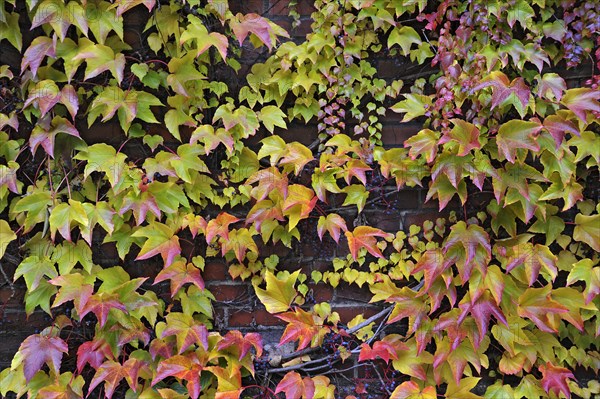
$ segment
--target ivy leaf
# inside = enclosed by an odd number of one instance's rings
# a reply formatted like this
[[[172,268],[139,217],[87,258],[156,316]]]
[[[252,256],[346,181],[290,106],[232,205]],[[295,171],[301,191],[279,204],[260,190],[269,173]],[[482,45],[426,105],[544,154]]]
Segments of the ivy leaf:
[[[229,240],[229,225],[238,221],[238,218],[226,212],[222,212],[214,219],[208,221],[206,228],[206,241],[208,245],[215,236],[222,237],[226,240]]]
[[[270,105],[262,108],[259,113],[258,116],[260,120],[270,133],[274,133],[274,127],[277,126],[283,129],[288,128],[284,120],[286,114],[277,106]]]
[[[549,285],[542,288],[527,288],[523,294],[518,299],[518,304],[517,311],[519,316],[527,318],[534,322],[541,331],[552,333],[557,332],[556,328],[551,325],[549,317],[553,314],[567,313],[568,309],[557,302],[551,299],[550,293],[553,288]]]
[[[463,284],[469,280],[474,266],[477,266],[483,275],[485,275],[491,256],[491,248],[489,236],[481,227],[473,224],[467,226],[466,222],[460,221],[451,227],[451,231],[444,244],[443,251],[446,258],[455,261]]]
[[[46,336],[39,334],[35,334],[26,338],[21,344],[19,348],[19,352],[22,356],[24,367],[23,369],[26,381],[29,382],[33,377],[41,368],[45,363],[51,368],[55,374],[59,374],[60,365],[62,360],[63,353],[68,353],[68,347],[65,341],[59,337]]]
[[[309,148],[300,143],[296,142],[286,144],[287,150],[286,148],[285,156],[278,162],[282,165],[293,165],[294,169],[295,175],[299,175],[305,165],[314,159],[313,155]]]
[[[377,245],[376,237],[388,239],[393,238],[392,234],[383,232],[382,230],[368,226],[358,226],[351,232],[346,230],[345,234],[348,241],[348,245],[351,254],[354,260],[358,258],[358,253],[361,248],[365,248],[370,253],[374,256],[381,258],[385,258],[384,257]]]
[[[438,141],[440,140],[439,133],[428,129],[423,129],[418,133],[405,141],[403,146],[410,148],[409,153],[412,160],[414,160],[420,155],[425,155],[427,163],[432,163],[437,154],[438,148]]]
[[[362,161],[353,159],[346,163],[344,167],[346,173],[344,177],[347,184],[349,184],[354,175],[365,187],[367,184],[367,180],[365,172],[373,170]]]
[[[479,141],[480,130],[475,125],[460,119],[452,119],[451,122],[455,125],[449,132],[445,133],[439,141],[438,144],[443,144],[452,141],[459,143],[458,156],[465,156],[473,149],[478,149],[482,147]],[[429,159],[428,157],[428,162],[432,162]]]
[[[479,377],[465,377],[459,380],[459,384],[452,380],[448,381],[448,385],[444,396],[448,399],[482,399],[482,397],[478,395],[469,392],[476,386],[480,379]]]
[[[432,386],[427,386],[422,390],[416,382],[412,381],[405,381],[396,387],[392,393],[389,399],[437,399],[436,388]]]
[[[429,249],[423,253],[412,272],[414,274],[423,271],[424,273],[424,280],[423,293],[429,291],[433,283],[439,276],[443,276],[447,288],[450,284],[450,276],[447,276],[445,272],[452,265],[452,260],[447,260],[440,249]]]
[[[87,161],[84,171],[84,179],[87,179],[91,173],[97,171],[104,172],[112,187],[115,188],[122,179],[123,172],[126,167],[126,155],[122,153],[117,153],[114,147],[111,146],[104,143],[97,143],[86,148],[75,155],[75,159]]]
[[[286,399],[313,399],[315,390],[315,386],[314,383],[310,377],[306,377],[303,379],[299,373],[293,371],[287,373],[279,383],[274,391],[275,395],[284,391]]]
[[[337,244],[339,242],[340,234],[341,229],[345,232],[349,231],[348,230],[345,221],[342,217],[335,213],[331,213],[326,216],[320,216],[317,225],[317,232],[320,239],[322,241],[325,231],[329,232],[329,233]]]
[[[496,136],[496,140],[499,152],[511,163],[515,163],[515,158],[517,149],[528,149],[534,151],[539,151],[540,148],[536,140],[536,134],[541,130],[542,126],[538,123],[519,120],[512,120],[501,125]]]
[[[187,17],[189,24],[186,29],[181,35],[180,40],[180,44],[183,44],[190,40],[195,40],[197,47],[196,57],[198,57],[212,46],[216,47],[223,60],[226,60],[228,45],[227,37],[221,33],[215,32],[208,33],[207,29],[199,18],[193,15],[188,15]]]
[[[232,330],[227,332],[227,333],[219,343],[217,347],[219,351],[232,347],[240,353],[238,359],[240,362],[253,347],[256,352],[256,357],[261,357],[263,350],[261,334],[255,333],[248,333],[244,336],[240,331]]]
[[[118,294],[102,292],[92,295],[82,308],[79,315],[81,320],[90,312],[94,313],[98,320],[99,326],[103,327],[106,323],[108,319],[108,315],[111,309],[117,309],[126,312],[127,310],[124,304],[119,300],[119,296]]]
[[[163,259],[165,267],[169,267],[172,263],[175,256],[181,254],[181,248],[179,244],[179,238],[169,226],[158,222],[154,222],[137,230],[131,235],[134,237],[146,237],[147,239],[144,243],[136,259],[137,260],[141,260],[148,259],[156,255],[160,254]]]
[[[23,73],[28,66],[34,76],[37,76],[37,71],[45,57],[56,57],[56,41],[46,36],[39,36],[34,39],[24,53],[21,63],[21,70]]]
[[[516,267],[521,265],[525,265],[525,273],[527,274],[529,286],[532,286],[536,281],[542,267],[551,277],[553,281],[558,272],[557,265],[558,258],[552,253],[548,247],[540,244],[523,243],[512,248],[512,253],[510,261],[506,266],[506,272],[509,273]]]
[[[407,122],[417,117],[425,115],[427,105],[427,109],[431,107],[432,103],[431,97],[419,94],[403,94],[405,100],[399,102],[390,108],[393,111],[397,113],[405,113],[405,115],[401,122]]]
[[[543,123],[544,127],[550,134],[554,138],[556,145],[556,149],[558,149],[564,138],[566,133],[570,133],[576,136],[580,136],[579,130],[574,123],[568,120],[557,114],[551,115],[545,118]]]
[[[123,30],[123,18],[117,16],[112,3],[103,1],[87,7],[94,7],[88,10],[90,11],[94,17],[92,18],[88,18],[89,27],[97,41],[101,44],[104,44],[110,32],[114,31],[121,40],[124,41]]]
[[[69,203],[60,203],[51,210],[49,218],[51,237],[54,241],[57,229],[63,237],[68,241],[71,241],[71,233],[72,225],[75,223],[79,225],[84,229],[89,225],[89,220],[86,212],[80,201],[69,199]]]
[[[194,344],[201,344],[204,349],[208,350],[208,331],[206,326],[198,322],[190,315],[183,313],[177,313],[173,312],[168,314],[166,317],[166,328],[162,331],[161,338],[174,335],[176,336],[177,344],[179,349],[178,354],[181,354]]]
[[[43,280],[44,277],[55,278],[58,276],[56,268],[53,262],[46,256],[40,258],[40,257],[34,255],[26,258],[21,262],[15,271],[13,279],[15,282],[18,278],[23,277],[29,291],[34,291],[40,284]]]
[[[541,365],[537,367],[542,374],[542,386],[547,393],[553,392],[557,395],[563,393],[567,398],[571,398],[571,392],[568,383],[568,379],[573,379],[575,378],[572,372],[566,368],[554,366],[551,362],[547,362],[546,365]]]
[[[575,226],[573,234],[573,238],[578,241],[586,243],[596,251],[600,253],[600,214],[586,216],[582,214],[577,214],[575,217]]]
[[[89,17],[83,7],[79,4],[75,2],[68,2],[52,0],[46,0],[38,5],[36,11],[31,20],[31,30],[44,24],[48,23],[63,42],[69,28],[73,23],[86,37],[88,32],[88,24],[87,22]]]
[[[288,187],[288,194],[283,203],[282,209],[283,215],[289,217],[289,225],[288,230],[290,231],[294,229],[300,220],[307,218],[314,207],[318,199],[313,191],[309,188],[299,184],[294,184]]]
[[[404,26],[400,27],[396,27],[392,29],[388,38],[387,44],[389,49],[395,44],[399,44],[402,49],[402,54],[407,57],[413,44],[420,45],[422,41],[419,35],[415,30],[415,29],[409,26]]]
[[[119,84],[123,81],[125,65],[126,63],[125,56],[119,52],[115,53],[111,47],[95,43],[83,37],[79,42],[79,52],[73,57],[73,61],[86,61],[86,67],[84,80],[88,80],[97,76],[106,71],[110,71]]]
[[[370,193],[363,185],[357,184],[353,184],[346,187],[342,190],[346,195],[342,206],[356,205],[359,213],[362,212]]]
[[[133,392],[137,390],[137,384],[138,373],[140,366],[140,361],[134,358],[130,358],[122,365],[118,362],[110,360],[103,363],[97,370],[92,380],[91,380],[88,392],[92,392],[100,383],[104,382],[105,398],[111,399],[117,387],[122,379],[126,379]]]
[[[171,264],[170,266],[166,267],[158,273],[154,280],[154,285],[166,280],[170,280],[171,297],[174,297],[175,295],[184,284],[191,283],[197,286],[200,290],[204,290],[205,286],[204,280],[203,280],[199,269],[191,263],[187,263],[184,259],[179,259]]]
[[[136,194],[135,190],[130,190],[124,199],[121,208],[118,213],[120,217],[130,210],[132,210],[137,226],[146,220],[147,213],[150,211],[158,218],[160,218],[161,214],[160,208],[159,208],[155,198],[149,191],[143,191],[138,194]]]
[[[574,88],[566,91],[560,102],[575,114],[575,115],[585,123],[587,119],[586,111],[600,112],[600,103],[597,101],[600,100],[600,93],[599,91],[586,88]]]
[[[255,283],[254,286],[256,294],[269,313],[279,313],[288,311],[290,306],[297,294],[294,286],[299,275],[300,269],[289,275],[284,275],[280,278],[276,277],[271,271],[267,270],[264,277],[266,284],[266,289],[259,288]]]
[[[538,82],[538,86],[537,90],[538,96],[551,100],[552,98],[549,94],[551,92],[556,100],[560,101],[563,95],[563,92],[567,90],[567,86],[565,80],[556,73],[545,73],[541,79],[538,75],[536,78]]]
[[[193,353],[190,353],[186,355],[175,355],[160,362],[156,371],[156,375],[150,384],[153,386],[164,379],[171,376],[187,381],[186,386],[189,396],[193,399],[197,399],[202,388],[200,378],[203,367],[200,363],[197,356]]]
[[[34,128],[29,139],[32,154],[34,155],[40,143],[48,155],[54,158],[54,148],[56,135],[60,133],[64,133],[74,137],[81,138],[78,131],[73,124],[66,119],[56,115],[46,127],[38,123]]]
[[[124,13],[129,10],[141,4],[145,5],[149,12],[151,12],[155,6],[157,0],[117,0],[111,8],[116,8],[116,14],[118,18]]]
[[[273,27],[269,21],[258,14],[250,13],[243,15],[239,12],[235,18],[230,19],[230,25],[236,38],[241,47],[248,34],[253,34],[257,36],[261,42],[265,44],[270,49],[273,47],[276,36]]]
[[[389,342],[383,341],[375,341],[371,349],[368,343],[362,343],[359,355],[359,361],[375,360],[377,357],[381,358],[384,362],[389,363],[390,359],[397,360],[397,349],[394,345]],[[405,344],[402,343],[403,349],[406,350],[408,349]]]
[[[293,312],[288,312],[276,315],[276,317],[288,323],[280,339],[279,345],[283,345],[288,342],[299,340],[297,350],[301,350],[307,347],[311,342],[311,341],[317,334],[321,328],[322,323],[316,323],[312,314],[305,311],[300,308],[296,307]]]
[[[510,101],[517,109],[522,117],[529,102],[530,90],[523,78],[519,77],[510,82],[508,78],[503,72],[497,71],[493,71],[476,86],[473,90],[479,90],[490,86],[493,88],[492,95],[491,109],[498,107],[506,101]]]
[[[583,259],[574,264],[567,278],[567,285],[570,285],[577,281],[585,281],[586,287],[583,293],[585,297],[586,306],[600,294],[600,267],[594,267],[595,263],[590,259]]]
[[[93,279],[87,278],[79,273],[72,273],[68,274],[62,275],[49,280],[50,284],[60,287],[52,305],[52,309],[64,303],[70,301],[74,301],[75,308],[79,316],[83,311],[84,307],[89,299],[92,295],[94,290]]]
[[[251,233],[249,229],[245,228],[241,228],[236,230],[231,231],[229,239],[220,239],[221,247],[221,252],[224,257],[228,251],[233,251],[237,259],[240,263],[244,260],[247,250],[249,250],[255,254],[258,254],[258,248],[253,237],[254,233]]]
[[[1,219],[0,222],[0,260],[4,256],[6,248],[7,248],[10,242],[14,241],[17,237],[15,233],[12,230],[9,225],[5,220]]]
[[[482,338],[487,334],[489,322],[492,315],[501,323],[508,327],[508,323],[501,309],[497,305],[493,298],[486,292],[474,301],[469,297],[467,301],[458,305],[462,311],[457,321],[458,325],[462,323],[468,313],[470,313],[475,321],[481,339],[474,339],[476,349],[478,349]]]

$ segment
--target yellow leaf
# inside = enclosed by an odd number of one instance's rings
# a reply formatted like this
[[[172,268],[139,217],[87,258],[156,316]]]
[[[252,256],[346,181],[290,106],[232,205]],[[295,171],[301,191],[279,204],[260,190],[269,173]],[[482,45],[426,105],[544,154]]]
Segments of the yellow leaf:
[[[268,312],[273,313],[278,313],[288,311],[291,304],[297,294],[294,285],[301,270],[298,270],[291,274],[284,279],[277,278],[272,272],[267,271],[265,275],[266,289],[264,289],[254,286],[256,294],[265,307]]]

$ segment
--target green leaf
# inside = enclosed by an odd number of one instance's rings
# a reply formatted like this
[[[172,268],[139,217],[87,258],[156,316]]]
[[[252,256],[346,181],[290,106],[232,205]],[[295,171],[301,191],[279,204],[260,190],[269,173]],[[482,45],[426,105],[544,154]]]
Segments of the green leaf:
[[[404,26],[399,28],[397,27],[392,30],[388,38],[388,48],[391,48],[394,44],[398,44],[402,48],[402,52],[404,56],[408,56],[411,48],[413,44],[419,45],[422,43],[421,39],[419,35],[414,28],[408,26]]]
[[[0,219],[0,260],[4,255],[5,251],[10,242],[14,241],[17,237],[10,227],[8,223],[4,220]]]
[[[286,130],[287,126],[284,120],[285,114],[280,108],[272,105],[269,105],[261,109],[258,115],[259,119],[267,129],[269,132],[273,133],[275,125],[282,128]]]
[[[600,253],[600,214],[598,214],[587,216],[581,214],[577,214],[575,218],[575,227],[573,237],[575,240],[586,243],[596,251]]]
[[[431,107],[432,103],[431,97],[425,95],[417,94],[403,94],[405,100],[399,102],[392,106],[390,109],[395,112],[400,113],[405,113],[405,115],[401,122],[407,122],[417,117],[425,115],[426,109],[426,105],[429,109]]]

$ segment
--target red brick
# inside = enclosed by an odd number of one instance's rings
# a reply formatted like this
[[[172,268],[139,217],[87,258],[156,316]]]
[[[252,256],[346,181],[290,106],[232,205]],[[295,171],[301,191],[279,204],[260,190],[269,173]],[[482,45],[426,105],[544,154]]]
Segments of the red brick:
[[[334,291],[329,285],[322,283],[318,284],[308,284],[309,292],[313,291],[312,292],[313,299],[318,303],[323,302],[328,302],[332,301],[333,297]]]
[[[280,15],[287,16],[289,13],[289,0],[269,0],[267,11],[269,15]],[[298,0],[295,10],[299,13],[300,16],[310,16],[316,9],[314,6],[314,0]]]
[[[337,311],[340,316],[340,321],[345,324],[349,322],[357,316],[357,315],[362,314],[365,319],[369,318],[379,312],[382,309],[375,307],[363,306],[359,305],[355,306],[348,306],[340,307],[333,304],[333,311]]]
[[[239,12],[243,14],[252,13],[256,13],[261,15],[265,12],[264,7],[263,0],[244,0],[242,1],[233,1],[229,3],[230,9],[234,14]]]
[[[356,301],[368,303],[372,297],[372,294],[368,288],[368,283],[363,284],[363,288],[359,287],[355,284],[350,284],[342,282],[335,290],[337,302],[350,301]]]
[[[228,272],[228,267],[224,263],[216,262],[210,262],[206,264],[202,275],[205,281],[221,281],[226,279],[228,275],[227,270]]]
[[[384,231],[393,232],[398,231],[401,227],[401,212],[392,209],[388,210],[382,209],[381,210],[377,210],[366,213],[367,220],[369,225],[380,229]]]
[[[279,326],[287,324],[268,312],[264,309],[259,309],[254,312],[254,320],[258,326]]]
[[[246,284],[242,284],[228,285],[221,284],[219,285],[211,286],[209,289],[214,296],[217,301],[225,302],[226,301],[235,301],[243,299],[248,296],[248,287]]]
[[[254,323],[254,313],[246,311],[230,309],[228,319],[226,324],[230,327],[251,327]]]

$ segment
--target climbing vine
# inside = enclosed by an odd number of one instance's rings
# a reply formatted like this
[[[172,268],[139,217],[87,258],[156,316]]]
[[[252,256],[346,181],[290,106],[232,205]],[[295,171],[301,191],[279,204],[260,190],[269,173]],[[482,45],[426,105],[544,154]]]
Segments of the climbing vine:
[[[226,0],[70,0],[0,1],[0,45],[20,54],[18,64],[0,65],[0,268],[7,285],[23,278],[27,291],[23,304],[28,315],[40,308],[53,318],[50,326],[23,341],[9,368],[0,371],[0,394],[32,398],[122,397],[127,398],[372,398],[585,397],[600,394],[597,378],[600,367],[600,254],[600,128],[600,2],[563,0],[413,0],[314,0],[312,31],[302,40],[292,40],[287,31],[261,14],[233,12]],[[251,282],[260,305],[286,324],[279,344],[294,344],[294,351],[280,354],[265,349],[260,332],[221,331],[214,326],[213,296],[202,277],[207,259],[225,259],[232,278]],[[365,208],[393,214],[403,206],[390,196],[407,187],[423,187],[427,200],[450,212],[400,231],[385,231],[364,221]],[[343,322],[328,302],[314,302],[312,287],[327,285],[367,289],[382,311]],[[296,248],[311,244],[328,270],[305,273],[270,251],[277,245]],[[400,148],[387,148],[382,140],[383,119],[394,114],[424,126]],[[315,123],[318,133],[310,144],[286,140],[284,133],[291,123]],[[380,78],[376,60],[396,60],[405,67],[396,80]],[[114,247],[120,261],[110,266],[97,264],[100,244]],[[127,17],[137,12],[147,16],[147,24],[129,38]],[[132,267],[160,261],[160,273],[132,278]],[[299,0],[289,3],[293,27],[300,25]],[[118,133],[95,140],[92,132],[108,126]],[[337,378],[357,369],[364,378]],[[260,55],[250,63],[248,53]]]

